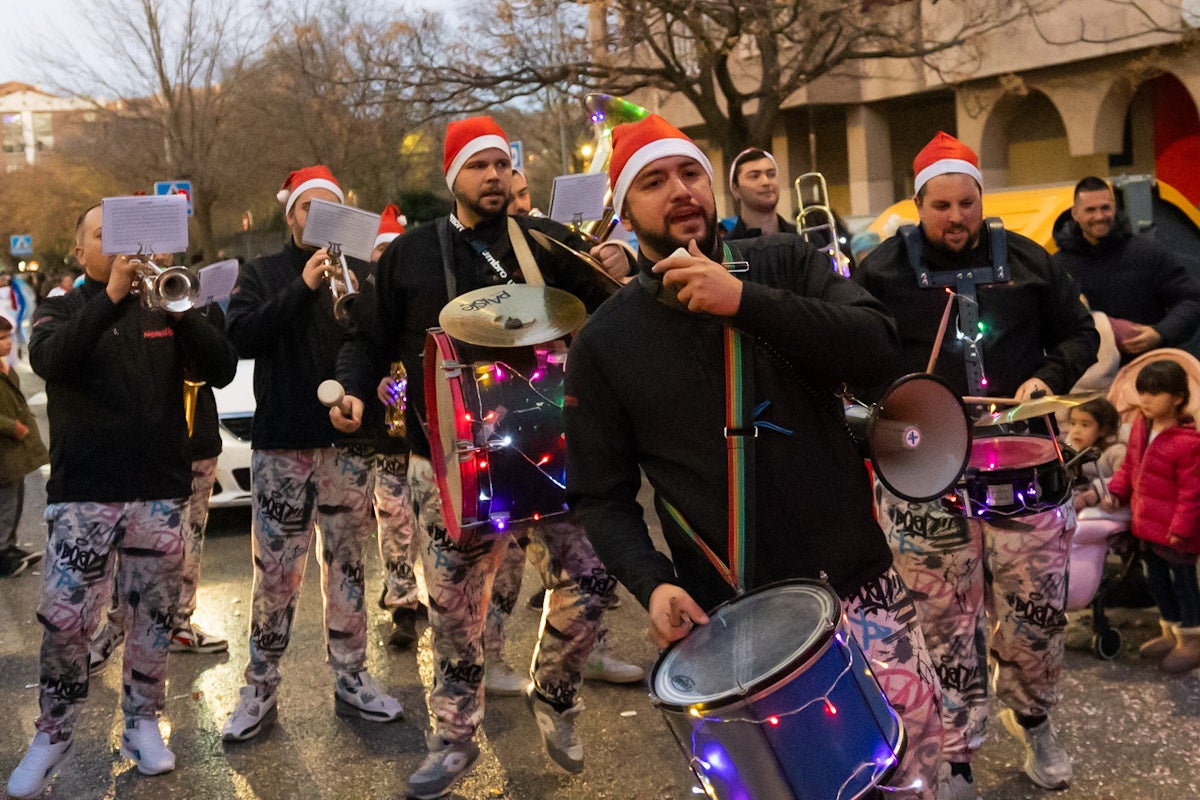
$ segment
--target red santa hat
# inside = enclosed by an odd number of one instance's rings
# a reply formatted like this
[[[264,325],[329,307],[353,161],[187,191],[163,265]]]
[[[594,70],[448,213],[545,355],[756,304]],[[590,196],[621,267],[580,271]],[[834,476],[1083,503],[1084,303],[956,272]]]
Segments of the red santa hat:
[[[316,188],[324,188],[334,193],[337,197],[339,202],[344,202],[344,195],[336,180],[328,168],[323,165],[314,165],[291,172],[277,194],[277,198],[280,202],[285,204],[285,216],[289,213],[297,198],[305,191]]]
[[[981,187],[983,182],[978,157],[968,146],[943,131],[939,131],[935,137],[918,153],[913,163],[915,179],[915,192],[919,192],[924,185],[932,178],[943,174],[958,173],[970,175]]]
[[[389,243],[405,231],[407,220],[405,216],[400,213],[400,209],[395,204],[388,204],[383,210],[377,236],[374,243],[374,247]]]
[[[667,156],[687,156],[695,159],[703,166],[711,181],[713,173],[710,161],[691,139],[658,115],[651,114],[636,122],[617,125],[612,132],[612,153],[609,166],[609,180],[613,195],[613,207],[619,215],[622,210],[626,194],[636,175],[651,162]]]
[[[444,149],[444,170],[447,186],[453,192],[454,181],[462,167],[471,157],[485,150],[496,148],[503,150],[506,155],[510,152],[509,142],[503,129],[489,116],[479,116],[451,122],[447,128]]]

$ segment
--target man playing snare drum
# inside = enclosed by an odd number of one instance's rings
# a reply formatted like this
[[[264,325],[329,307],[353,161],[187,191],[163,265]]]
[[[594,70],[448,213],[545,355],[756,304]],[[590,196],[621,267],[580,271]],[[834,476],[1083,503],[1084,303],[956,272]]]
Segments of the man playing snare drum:
[[[988,675],[983,643],[988,641],[997,672],[995,685],[1006,727],[1028,746],[1025,772],[1039,787],[1065,789],[1071,778],[1071,759],[1058,742],[1049,720],[1062,663],[1069,542],[1075,523],[1070,497],[1024,498],[1013,492],[1018,506],[995,514],[984,508],[946,509],[941,502],[909,503],[880,488],[879,517],[897,555],[897,567],[916,593],[922,623],[943,688],[946,767],[941,800],[976,800],[969,761],[986,736]],[[1034,241],[984,222],[979,159],[968,147],[941,132],[917,156],[914,167],[919,228],[909,226],[871,252],[855,275],[859,282],[894,312],[903,347],[897,373],[925,370],[944,318],[950,322],[932,370],[965,396],[1030,398],[1034,392],[1067,392],[1095,359],[1099,338],[1073,280]],[[947,319],[948,303],[956,313]],[[995,612],[987,621],[984,608]]]
[[[562,768],[573,773],[583,769],[583,750],[573,727],[581,706],[576,695],[604,608],[610,603],[615,586],[576,524],[561,514],[539,522],[508,525],[507,532],[467,527],[457,542],[448,537],[427,440],[418,414],[425,412],[422,355],[427,329],[438,325],[440,311],[451,299],[483,287],[532,282],[531,273],[538,270],[548,285],[572,292],[593,309],[608,295],[603,285],[572,271],[561,259],[538,245],[526,232],[531,228],[580,246],[583,240],[549,218],[511,218],[506,214],[512,169],[506,133],[488,116],[453,121],[447,129],[444,164],[446,182],[456,199],[453,213],[396,238],[379,261],[375,286],[367,290],[355,311],[359,333],[340,353],[337,376],[347,389],[348,418],[340,408],[331,409],[331,420],[343,432],[353,432],[361,422],[364,398],[372,398],[389,362],[403,360],[408,377],[407,429],[412,442],[407,478],[418,510],[417,537],[429,594],[435,670],[430,702],[435,726],[428,739],[429,754],[410,780],[410,797],[438,798],[465,776],[480,755],[474,735],[483,718],[484,684],[483,630],[493,578],[510,535],[541,540],[536,551],[545,586],[552,587],[533,663],[533,681],[526,693],[549,756]],[[535,263],[522,265],[521,246],[527,247]]]
[[[565,408],[568,451],[568,497],[607,568],[649,609],[652,639],[662,647],[687,635],[693,625],[707,623],[706,611],[735,593],[685,531],[684,521],[711,552],[725,554],[729,514],[726,423],[725,328],[740,330],[749,354],[743,390],[751,393],[753,439],[754,557],[747,560],[748,590],[782,579],[826,577],[840,598],[849,629],[872,661],[881,687],[903,719],[909,745],[890,783],[900,788],[897,797],[932,799],[940,747],[940,695],[911,599],[896,572],[883,534],[872,515],[871,483],[844,421],[835,389],[845,381],[876,383],[884,377],[899,348],[895,327],[885,309],[865,292],[832,272],[828,257],[792,233],[719,243],[710,162],[693,142],[658,115],[614,128],[609,177],[622,225],[638,234],[640,273],[591,318],[573,344],[568,361]],[[671,559],[654,549],[638,499],[641,469],[650,480]],[[749,268],[734,273],[724,263],[745,260]]]

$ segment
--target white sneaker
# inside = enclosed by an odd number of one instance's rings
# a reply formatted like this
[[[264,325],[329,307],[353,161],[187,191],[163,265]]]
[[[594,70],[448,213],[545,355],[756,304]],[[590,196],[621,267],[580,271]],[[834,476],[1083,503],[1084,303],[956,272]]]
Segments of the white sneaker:
[[[538,695],[532,682],[525,692],[529,708],[538,726],[547,753],[554,762],[568,772],[575,774],[582,772],[584,765],[584,749],[575,727],[575,719],[583,709],[583,703],[576,697],[573,706],[560,713]]]
[[[35,736],[28,750],[11,774],[7,784],[8,797],[24,799],[37,797],[43,793],[57,771],[73,751],[73,738],[51,745],[48,733],[39,732]]]
[[[169,652],[187,652],[203,654],[226,652],[229,646],[226,640],[203,631],[198,625],[189,622],[184,626],[175,629],[172,633],[168,648]]]
[[[138,771],[146,775],[156,775],[175,770],[176,761],[174,753],[168,749],[162,738],[157,720],[142,718],[127,724],[122,736],[120,756],[136,761]]]
[[[974,783],[961,775],[952,775],[948,763],[943,762],[939,768],[937,792],[937,800],[983,800],[976,790]]]
[[[524,693],[530,682],[529,676],[516,673],[501,657],[485,658],[486,664],[484,683],[486,692],[498,696],[520,696]]]
[[[1000,717],[1007,730],[1016,738],[1026,744],[1026,758],[1023,766],[1026,774],[1034,783],[1043,788],[1053,790],[1060,790],[1068,788],[1072,777],[1072,762],[1069,755],[1059,742],[1048,718],[1036,727],[1028,729],[1021,726],[1013,710],[1005,708],[1000,713]]]
[[[353,714],[372,721],[383,722],[390,722],[402,719],[403,709],[399,701],[387,694],[367,671],[364,669],[349,675],[340,675],[335,682],[335,703],[337,714]]]
[[[277,718],[277,693],[274,689],[266,690],[250,685],[241,687],[239,703],[224,725],[222,731],[222,737],[225,742],[244,741],[252,738],[271,726]]]
[[[643,680],[645,676],[644,670],[637,665],[623,661],[611,653],[606,640],[599,640],[595,645],[582,671],[584,679],[597,680],[617,684],[626,684],[635,683]]]

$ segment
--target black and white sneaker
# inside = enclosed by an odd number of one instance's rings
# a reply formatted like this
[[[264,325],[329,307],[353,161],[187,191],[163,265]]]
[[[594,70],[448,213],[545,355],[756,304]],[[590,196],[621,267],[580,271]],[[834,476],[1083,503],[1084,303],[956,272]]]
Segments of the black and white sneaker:
[[[30,569],[41,561],[44,555],[43,551],[30,552],[14,546],[0,552],[0,577],[15,577]]]
[[[384,692],[374,678],[364,669],[352,674],[339,676],[335,682],[335,703],[337,713],[356,715],[368,720],[379,722],[391,722],[401,719],[403,715],[402,705],[394,698]]]

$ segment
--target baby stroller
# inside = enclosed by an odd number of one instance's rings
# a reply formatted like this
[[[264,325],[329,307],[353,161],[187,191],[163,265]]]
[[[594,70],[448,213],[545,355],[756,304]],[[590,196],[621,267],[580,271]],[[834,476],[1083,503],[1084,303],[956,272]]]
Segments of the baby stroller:
[[[1080,511],[1077,528],[1070,547],[1067,611],[1079,611],[1090,607],[1092,612],[1092,651],[1100,659],[1111,660],[1119,654],[1122,644],[1122,633],[1111,626],[1105,611],[1106,594],[1140,565],[1136,546],[1129,529],[1129,508],[1110,514],[1093,507]],[[1200,417],[1200,361],[1184,350],[1165,348],[1143,354],[1118,371],[1109,388],[1107,397],[1121,416],[1120,439],[1126,440],[1133,421],[1138,413],[1137,402],[1136,375],[1150,361],[1171,360],[1180,364],[1188,374],[1190,393],[1188,413]],[[1120,566],[1115,577],[1105,577],[1105,564],[1110,551],[1120,558]]]

